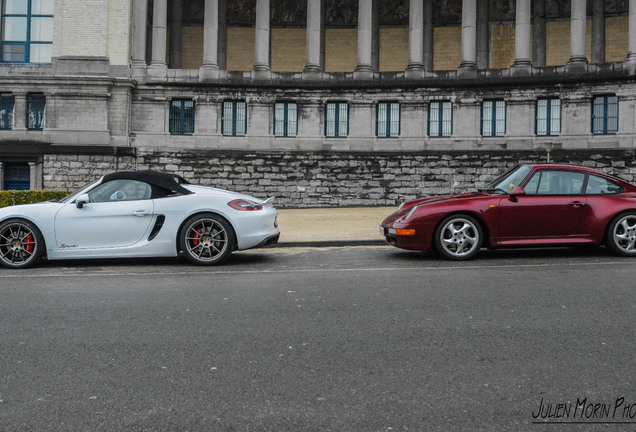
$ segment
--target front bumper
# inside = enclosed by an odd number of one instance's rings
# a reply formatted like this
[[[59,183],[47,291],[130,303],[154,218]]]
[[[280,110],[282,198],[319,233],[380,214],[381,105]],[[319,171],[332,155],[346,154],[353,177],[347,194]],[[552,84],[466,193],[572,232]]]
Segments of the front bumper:
[[[417,226],[411,225],[404,226],[401,224],[390,224],[384,223],[380,228],[380,234],[384,237],[387,244],[403,249],[412,250],[418,250],[427,251],[431,249],[432,229],[428,224],[418,225]]]

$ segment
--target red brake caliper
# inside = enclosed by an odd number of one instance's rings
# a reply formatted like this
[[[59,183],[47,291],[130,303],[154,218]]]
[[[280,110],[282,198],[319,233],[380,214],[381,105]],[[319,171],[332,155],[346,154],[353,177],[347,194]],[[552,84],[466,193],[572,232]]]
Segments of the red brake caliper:
[[[33,251],[34,249],[33,238],[31,234],[30,233],[27,237],[26,236],[25,243],[29,243],[25,245],[25,250],[30,253],[28,254],[30,255]]]
[[[201,230],[200,228],[199,230],[197,230],[194,236],[194,238],[193,242],[194,246],[198,246],[199,242],[197,239],[200,238]]]

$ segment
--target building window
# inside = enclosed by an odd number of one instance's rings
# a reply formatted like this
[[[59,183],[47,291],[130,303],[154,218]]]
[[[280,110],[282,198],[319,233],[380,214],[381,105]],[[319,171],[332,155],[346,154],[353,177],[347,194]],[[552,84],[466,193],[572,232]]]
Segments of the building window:
[[[52,54],[53,28],[53,18],[54,0],[2,0],[2,20],[1,27],[0,58],[2,62],[25,63],[50,63]]]
[[[592,122],[592,133],[599,135],[615,134],[618,130],[618,98],[614,95],[608,95],[595,97],[593,101]]]
[[[8,163],[3,167],[4,174],[3,178],[5,190],[30,190],[30,169],[29,165],[25,163],[21,164],[17,163]]]
[[[29,94],[27,98],[27,129],[32,130],[41,130],[45,127],[46,119],[46,100],[44,94]]]
[[[171,101],[170,111],[169,130],[172,135],[190,135],[194,133],[195,114],[194,101],[189,99],[176,99]]]
[[[13,94],[9,93],[0,93],[0,130],[11,130],[14,125],[14,98]]]
[[[242,101],[226,101],[223,103],[222,118],[222,134],[225,136],[245,136],[247,127],[247,109],[246,102]]]
[[[274,135],[277,137],[295,137],[297,134],[297,104],[293,102],[279,102],[275,104],[274,121]]]
[[[452,117],[453,119],[452,105],[450,101],[441,101],[437,102],[431,102],[429,106],[428,125],[428,133],[430,137],[447,137],[452,135]]]
[[[330,102],[326,104],[325,121],[325,137],[347,137],[349,133],[349,107],[347,102]]]
[[[482,102],[481,119],[481,135],[485,137],[497,136],[497,137],[505,135],[506,125],[506,105],[504,100],[487,100]]]
[[[381,102],[377,105],[376,128],[376,136],[383,138],[398,137],[400,134],[400,104],[396,102]]]
[[[536,107],[536,114],[535,133],[539,136],[548,136],[559,135],[561,131],[561,103],[559,98],[543,98],[542,99],[538,99]]]

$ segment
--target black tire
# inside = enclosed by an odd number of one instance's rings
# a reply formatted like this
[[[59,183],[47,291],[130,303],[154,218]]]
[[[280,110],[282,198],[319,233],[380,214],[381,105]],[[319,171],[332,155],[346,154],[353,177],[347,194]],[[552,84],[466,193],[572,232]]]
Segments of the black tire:
[[[179,245],[186,259],[192,263],[198,265],[219,265],[228,259],[235,247],[235,233],[230,223],[224,218],[212,213],[194,215],[185,222],[179,235]]]
[[[636,256],[636,212],[633,211],[617,215],[609,224],[606,233],[606,245],[616,254],[622,256]]]
[[[450,260],[468,260],[475,256],[479,251],[483,242],[483,231],[479,222],[471,216],[464,214],[457,214],[446,217],[441,222],[435,232],[435,238],[434,240],[436,251],[443,257]]]
[[[45,246],[44,239],[39,229],[31,222],[21,219],[10,219],[0,223],[0,264],[5,267],[13,269],[20,269],[32,267],[38,264],[44,254]]]

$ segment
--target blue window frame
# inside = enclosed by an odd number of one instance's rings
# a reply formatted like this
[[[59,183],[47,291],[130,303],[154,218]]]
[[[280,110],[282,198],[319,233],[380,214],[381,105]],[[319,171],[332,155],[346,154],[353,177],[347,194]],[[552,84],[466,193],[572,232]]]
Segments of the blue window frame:
[[[297,125],[297,104],[293,102],[278,102],[275,104],[274,115],[274,135],[277,137],[294,137],[298,134]]]
[[[223,103],[222,116],[222,134],[225,136],[245,136],[247,128],[247,106],[245,101],[226,101]]]
[[[4,190],[30,190],[30,168],[28,164],[9,163],[4,166]]]
[[[14,95],[11,93],[0,93],[0,130],[12,130],[14,123]]]
[[[41,130],[45,127],[46,119],[46,100],[44,94],[29,94],[27,98],[27,129],[32,130]]]
[[[497,137],[504,136],[506,131],[506,104],[504,100],[486,100],[482,102],[481,119],[481,135],[485,137]]]
[[[537,100],[536,109],[535,132],[537,136],[550,136],[559,135],[561,132],[561,101],[557,98],[541,98]]]
[[[347,137],[349,133],[349,107],[347,102],[329,102],[326,104],[325,117],[325,137]]]
[[[603,135],[614,134],[618,132],[618,98],[614,95],[605,95],[603,96],[597,96],[593,99],[592,116],[592,133],[598,135]]]
[[[16,63],[50,63],[52,54],[54,0],[2,0],[2,9],[0,29],[0,61]]]
[[[401,122],[400,104],[397,102],[381,102],[377,104],[376,117],[376,136],[382,138],[389,138],[400,136]]]
[[[430,137],[448,137],[452,135],[453,121],[452,103],[449,101],[436,101],[429,104],[428,123],[428,133]]]
[[[194,133],[195,113],[194,101],[190,99],[174,99],[171,103],[170,109],[169,130],[172,135],[190,135]]]

